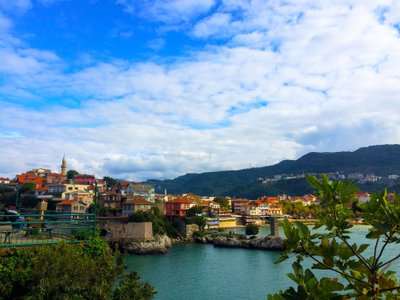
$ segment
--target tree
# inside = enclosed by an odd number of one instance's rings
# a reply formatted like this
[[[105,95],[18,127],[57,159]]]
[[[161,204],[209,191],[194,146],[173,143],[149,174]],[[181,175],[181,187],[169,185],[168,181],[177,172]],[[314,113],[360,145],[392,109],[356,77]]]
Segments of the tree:
[[[221,208],[228,209],[229,207],[229,200],[225,197],[217,196],[219,197],[215,197],[214,201],[220,204]]]
[[[245,230],[245,234],[248,235],[257,235],[259,232],[259,226],[255,224],[250,223],[246,225]]]
[[[168,236],[173,238],[177,237],[177,233],[173,226],[169,223],[168,219],[164,216],[158,207],[154,207],[148,211],[137,211],[133,213],[128,216],[128,222],[152,222],[153,235],[157,234],[162,235],[167,234]]]
[[[20,202],[19,206],[25,208],[37,208],[38,203],[41,201],[41,200],[34,195],[28,194],[22,194],[24,195],[20,195]]]
[[[206,225],[207,225],[207,219],[203,216],[196,216],[192,217],[193,219],[193,223],[199,226],[199,230],[202,231],[204,230]]]
[[[310,211],[309,207],[303,204],[303,203],[299,201],[291,202],[282,201],[281,203],[282,205],[284,215],[285,214],[291,215],[292,216],[296,218],[299,218],[307,216],[310,212]]]
[[[188,210],[187,210],[186,214],[188,217],[192,217],[203,213],[203,209],[199,206],[193,206]]]
[[[112,187],[117,185],[118,184],[117,180],[111,177],[105,176],[104,175],[103,180],[106,182],[108,187]]]
[[[365,238],[371,242],[359,245],[350,243],[350,236],[352,225],[351,218],[353,213],[351,204],[355,199],[356,188],[353,181],[333,181],[323,175],[320,182],[314,175],[306,177],[321,202],[321,208],[317,215],[317,223],[313,229],[323,228],[318,231],[310,230],[307,226],[300,222],[291,223],[285,219],[283,226],[286,238],[286,251],[281,256],[281,260],[287,259],[290,253],[296,253],[296,260],[293,264],[293,273],[287,275],[297,284],[297,289],[292,287],[275,295],[269,295],[268,300],[295,299],[398,299],[398,293],[400,289],[400,283],[389,268],[400,256],[399,252],[395,253],[389,259],[383,260],[385,250],[388,245],[400,243],[400,200],[398,196],[392,203],[388,201],[386,191],[373,195],[370,201],[360,206],[364,216],[364,223],[370,226],[369,231]],[[304,258],[310,259],[313,263],[312,269],[331,271],[332,275],[328,277],[317,276],[308,268],[304,269],[302,265]],[[367,257],[363,252],[371,246],[371,256]]]
[[[0,187],[0,203],[2,203],[6,205],[15,204],[16,200],[16,194],[17,194],[14,189],[6,187]]]
[[[29,193],[33,193],[36,187],[36,184],[32,182],[25,182],[19,186],[20,193],[22,194]]]
[[[71,170],[73,169],[67,171],[67,179],[71,180],[74,179],[75,176],[80,174],[75,170]]]

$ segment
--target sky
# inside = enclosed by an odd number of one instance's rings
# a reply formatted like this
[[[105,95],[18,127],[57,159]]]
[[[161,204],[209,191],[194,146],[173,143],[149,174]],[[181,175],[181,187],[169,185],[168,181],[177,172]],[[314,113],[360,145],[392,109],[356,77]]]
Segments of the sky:
[[[65,154],[68,168],[83,173],[140,181],[152,178],[162,179],[173,178],[184,174],[272,165],[284,159],[295,159],[309,152],[350,151],[368,145],[400,143],[400,0],[99,0],[0,0],[0,176],[13,177],[18,173],[42,166],[59,172],[62,158]]]

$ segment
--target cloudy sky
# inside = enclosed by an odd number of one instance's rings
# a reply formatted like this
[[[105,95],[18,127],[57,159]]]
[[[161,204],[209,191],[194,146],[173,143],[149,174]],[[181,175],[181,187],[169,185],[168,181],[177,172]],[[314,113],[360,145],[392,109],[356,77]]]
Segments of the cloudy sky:
[[[85,173],[137,180],[152,178],[173,178],[186,173],[233,169],[270,165],[285,159],[295,159],[310,151],[330,151],[353,150],[367,145],[400,143],[400,0],[101,0],[0,0],[0,176],[10,176],[39,166],[58,170],[64,153],[69,168]]]

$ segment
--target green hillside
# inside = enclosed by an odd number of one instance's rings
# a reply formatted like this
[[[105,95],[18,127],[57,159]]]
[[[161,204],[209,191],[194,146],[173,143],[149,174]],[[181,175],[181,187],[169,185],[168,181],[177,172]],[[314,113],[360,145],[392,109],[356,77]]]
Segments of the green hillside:
[[[210,172],[198,174],[187,174],[171,180],[149,180],[148,183],[153,184],[158,192],[163,192],[165,188],[170,193],[174,193],[178,194],[191,192],[200,195],[221,195],[254,198],[259,195],[294,194],[300,195],[310,191],[306,182],[300,179],[294,180],[279,181],[271,185],[260,184],[256,179],[281,174],[322,173],[334,172],[353,173],[358,172],[366,174],[373,174],[381,176],[386,176],[392,174],[400,174],[400,145],[380,145],[361,148],[353,152],[309,153],[296,160],[285,160],[275,165],[257,168],[253,168],[233,171],[226,171]],[[374,184],[362,189],[374,191]]]

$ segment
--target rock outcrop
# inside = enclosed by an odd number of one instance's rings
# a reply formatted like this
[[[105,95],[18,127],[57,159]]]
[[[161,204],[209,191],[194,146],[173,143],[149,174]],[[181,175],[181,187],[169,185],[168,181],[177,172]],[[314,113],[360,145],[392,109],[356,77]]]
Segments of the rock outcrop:
[[[216,247],[238,248],[255,249],[275,251],[284,251],[284,239],[278,236],[271,236],[263,238],[245,239],[239,239],[232,237],[227,237],[221,236],[213,239],[202,238],[197,242],[204,243],[212,243]]]
[[[145,241],[132,241],[119,246],[125,251],[130,254],[139,254],[143,255],[150,254],[165,254],[172,245],[172,241],[168,236],[164,235],[160,236],[155,234],[154,239]]]

